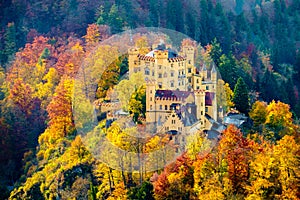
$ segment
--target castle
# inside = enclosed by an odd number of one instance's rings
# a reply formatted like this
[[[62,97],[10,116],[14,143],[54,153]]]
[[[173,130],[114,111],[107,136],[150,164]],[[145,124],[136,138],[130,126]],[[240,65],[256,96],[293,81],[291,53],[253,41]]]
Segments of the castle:
[[[216,99],[217,77],[217,73],[214,63],[209,71],[204,63],[199,69],[195,67],[195,47],[186,45],[181,47],[181,51],[178,53],[164,44],[160,44],[151,51],[144,55],[139,53],[139,49],[135,48],[129,50],[129,76],[133,73],[140,72],[144,74],[146,82],[146,122],[152,132],[163,132],[171,134],[171,136],[176,136],[174,140],[185,140],[184,135],[193,130],[199,130],[210,129],[211,124],[207,117],[217,120],[217,104]]]

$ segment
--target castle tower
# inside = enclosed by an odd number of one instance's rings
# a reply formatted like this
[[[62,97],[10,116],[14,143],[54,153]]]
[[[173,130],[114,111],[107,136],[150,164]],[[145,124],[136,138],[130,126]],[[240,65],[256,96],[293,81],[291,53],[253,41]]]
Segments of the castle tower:
[[[131,48],[133,49],[129,49],[128,52],[129,56],[128,59],[129,71],[129,75],[133,74],[134,73],[134,69],[137,65],[138,67],[138,57],[137,57],[139,53],[138,49],[136,48]]]
[[[168,60],[168,50],[159,50],[155,52],[154,55],[155,60],[157,65],[165,65],[165,66],[167,65],[166,61]]]
[[[205,81],[207,78],[207,71],[206,64],[204,63],[202,68],[201,71],[201,76]]]
[[[218,114],[217,116],[218,111],[217,100],[216,93],[217,95],[217,72],[216,67],[214,63],[212,63],[211,72],[211,80],[212,84],[211,82],[210,92],[214,93],[215,94],[213,99],[212,106],[212,116],[216,121]]]
[[[205,115],[205,91],[201,90],[196,90],[194,91],[195,99],[195,103],[197,107],[197,111],[196,116],[198,120],[200,120],[203,124],[204,127]]]
[[[156,102],[155,98],[156,86],[155,82],[151,82],[149,81],[146,85],[146,121],[150,123],[156,122]]]
[[[196,64],[195,63],[195,48],[192,46],[183,46],[182,49],[182,56],[185,56],[187,61],[187,64],[192,65]]]
[[[211,80],[213,83],[217,83],[217,72],[216,67],[214,63],[212,63],[211,76]]]

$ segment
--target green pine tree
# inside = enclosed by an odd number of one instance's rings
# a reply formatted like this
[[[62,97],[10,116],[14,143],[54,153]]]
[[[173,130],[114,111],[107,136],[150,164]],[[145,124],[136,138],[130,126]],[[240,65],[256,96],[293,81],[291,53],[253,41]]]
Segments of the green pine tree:
[[[15,25],[12,21],[12,23],[8,23],[6,31],[4,37],[4,63],[11,60],[17,49],[16,48],[16,30]]]
[[[236,109],[242,113],[243,113],[247,114],[249,110],[250,105],[249,104],[249,95],[248,91],[247,86],[244,81],[243,78],[240,77],[237,82],[235,86],[234,91],[233,101],[236,107]]]

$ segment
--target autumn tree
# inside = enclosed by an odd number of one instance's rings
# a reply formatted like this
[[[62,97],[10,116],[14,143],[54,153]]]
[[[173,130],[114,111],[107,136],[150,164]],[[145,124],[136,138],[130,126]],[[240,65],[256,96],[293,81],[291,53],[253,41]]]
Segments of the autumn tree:
[[[226,112],[230,110],[230,109],[234,107],[234,103],[232,101],[234,93],[233,92],[229,86],[229,84],[224,82],[223,80],[219,79],[217,83],[217,104],[220,108],[220,105],[225,111]]]
[[[143,85],[141,86],[135,90],[135,91],[132,95],[128,105],[128,109],[131,115],[132,114],[133,116],[133,121],[137,123],[139,122],[139,117],[141,117],[145,118],[146,108],[146,90],[145,85]]]
[[[293,126],[292,115],[289,105],[281,102],[280,101],[276,102],[273,100],[267,107],[266,109],[267,113],[266,120],[265,124],[270,130],[275,132],[275,138],[279,139],[278,138],[282,137],[286,134],[290,134],[294,132]]]
[[[145,54],[144,55],[148,53],[149,51],[149,46],[147,38],[145,36],[142,36],[135,38],[135,48],[136,46],[139,50],[139,53],[141,54]]]
[[[115,85],[117,85],[118,82],[120,77],[120,68],[122,61],[121,62],[121,57],[119,57],[108,66],[101,75],[101,79],[99,80],[98,87],[96,93],[96,97],[99,98],[105,98],[109,89],[113,89]]]
[[[100,42],[100,38],[101,36],[99,30],[99,25],[95,24],[90,24],[89,26],[88,24],[87,32],[85,36],[84,37],[86,41],[86,43],[90,44],[91,45],[98,44],[96,43]]]
[[[267,112],[266,107],[267,109],[267,104],[265,102],[257,101],[252,105],[252,107],[249,113],[250,118],[253,120],[255,128],[256,127],[258,127],[264,124],[266,120]]]
[[[154,187],[154,193],[155,199],[168,199],[172,198],[185,199],[189,199],[192,195],[193,192],[192,189],[194,183],[193,180],[193,176],[192,163],[187,154],[183,154],[177,158],[175,162],[170,164],[164,168],[164,171],[158,176],[157,180],[153,183]]]
[[[42,82],[38,83],[37,86],[37,90],[34,95],[39,98],[42,102],[42,105],[45,109],[48,104],[49,104],[54,92],[55,88],[59,82],[59,76],[56,69],[54,68],[50,68],[47,74],[42,78]]]
[[[278,166],[279,170],[278,175],[278,179],[281,185],[281,190],[282,190],[281,194],[280,194],[275,197],[282,199],[295,199],[299,198],[300,191],[299,187],[300,181],[299,174],[300,176],[299,163],[300,165],[299,159],[296,158],[299,156],[300,145],[296,143],[296,142],[293,136],[290,136],[286,135],[279,141],[278,142],[274,149],[274,156],[278,162]]]
[[[47,107],[47,111],[49,116],[48,126],[44,133],[39,137],[39,142],[42,148],[40,148],[46,152],[51,153],[51,147],[58,142],[63,138],[74,133],[75,129],[74,128],[74,124],[72,116],[72,104],[73,80],[71,80],[67,77],[63,77],[60,82],[56,89],[52,99],[50,103]],[[44,152],[40,150],[40,154],[44,154]],[[50,156],[46,154],[43,156],[47,157]]]
[[[42,81],[38,78],[43,76],[42,72],[43,73],[46,66],[45,67],[45,62],[43,66],[39,64],[39,60],[41,60],[41,56],[43,56],[43,52],[47,49],[51,52],[52,51],[54,51],[52,46],[48,43],[49,40],[50,39],[42,36],[38,36],[40,37],[36,37],[32,43],[27,43],[25,47],[20,51],[16,53],[15,59],[10,68],[9,72],[7,76],[9,83],[13,83],[13,81],[19,78],[22,78],[24,82],[28,83],[32,87],[35,89],[35,83]]]
[[[88,50],[92,50],[92,48],[97,46],[99,43],[101,41],[108,38],[110,34],[110,30],[108,26],[106,25],[101,25],[93,23],[94,24],[89,24],[86,31],[86,35],[82,37],[85,39],[87,48],[91,48]]]
[[[276,145],[266,142],[262,143],[260,153],[255,154],[253,159],[250,163],[250,170],[251,172],[249,180],[250,180],[250,185],[246,187],[248,195],[246,199],[272,199],[276,198],[281,199],[297,199],[299,195],[299,190],[297,186],[299,184],[299,180],[298,176],[299,172],[297,165],[299,165],[299,160],[296,159],[299,151],[299,144],[296,143],[294,137],[286,135],[282,139],[278,141]]]
[[[225,169],[224,170],[228,173],[224,176],[224,180],[229,179],[229,183],[232,187],[232,193],[243,193],[244,187],[248,178],[249,172],[249,168],[248,163],[249,159],[249,153],[248,140],[244,138],[240,130],[238,130],[234,125],[230,125],[227,129],[223,131],[222,136],[220,142],[218,146],[219,162],[223,164]]]
[[[116,87],[116,91],[118,95],[118,97],[121,102],[123,107],[126,111],[128,108],[129,102],[134,91],[138,88],[144,83],[144,79],[142,74],[140,73],[133,73],[129,79],[130,80],[123,79],[125,80],[120,81],[118,85]]]

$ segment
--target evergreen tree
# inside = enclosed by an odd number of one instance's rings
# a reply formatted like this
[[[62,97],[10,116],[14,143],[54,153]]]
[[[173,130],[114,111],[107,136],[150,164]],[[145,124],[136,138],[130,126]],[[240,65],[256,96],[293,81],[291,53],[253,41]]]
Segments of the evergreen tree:
[[[230,88],[233,89],[235,84],[236,84],[238,77],[240,76],[239,71],[237,67],[237,62],[235,58],[231,52],[228,56],[224,54],[220,57],[219,62],[219,70],[223,80],[227,83],[229,83]]]
[[[212,42],[212,50],[211,48],[210,56],[213,60],[218,67],[220,63],[220,58],[222,54],[222,52],[223,52],[219,42],[218,42],[216,38],[214,38],[214,40]]]
[[[10,60],[11,60],[11,58],[16,51],[16,30],[15,25],[12,21],[12,23],[8,23],[6,31],[4,37],[5,41],[4,42],[4,63]]]
[[[241,14],[239,13],[243,12],[243,10],[244,0],[238,0],[236,1],[235,12],[237,14]]]
[[[123,28],[124,21],[120,15],[119,14],[119,9],[117,5],[115,4],[113,4],[108,14],[108,17],[107,21],[110,27],[113,34],[121,32]]]
[[[139,200],[143,200],[145,199],[150,200],[154,200],[153,193],[153,186],[150,182],[146,181],[147,182],[143,182],[141,186],[131,188],[128,192],[128,194],[127,194],[129,199]]]
[[[243,78],[240,77],[237,82],[234,89],[233,103],[235,104],[237,110],[243,113],[247,114],[249,110],[249,96],[247,86],[244,81]]]
[[[260,86],[261,90],[260,89],[261,95],[262,97],[265,101],[270,102],[274,99],[274,100],[278,100],[280,99],[279,97],[280,95],[278,91],[280,91],[279,88],[280,88],[276,79],[275,74],[271,71],[267,69],[266,70],[262,78]]]

